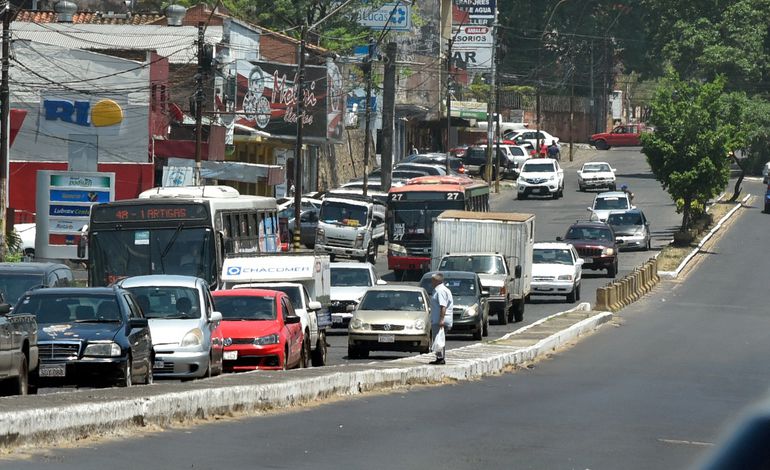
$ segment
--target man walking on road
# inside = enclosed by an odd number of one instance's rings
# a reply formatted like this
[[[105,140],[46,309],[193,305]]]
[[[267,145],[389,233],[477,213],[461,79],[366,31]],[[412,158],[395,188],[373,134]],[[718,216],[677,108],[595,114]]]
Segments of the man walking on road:
[[[434,339],[443,328],[445,336],[451,328],[453,321],[453,299],[451,291],[444,285],[444,276],[440,273],[435,273],[431,279],[434,292],[431,297],[431,311],[432,339]],[[431,364],[445,364],[445,347],[436,352],[436,360],[431,362]]]

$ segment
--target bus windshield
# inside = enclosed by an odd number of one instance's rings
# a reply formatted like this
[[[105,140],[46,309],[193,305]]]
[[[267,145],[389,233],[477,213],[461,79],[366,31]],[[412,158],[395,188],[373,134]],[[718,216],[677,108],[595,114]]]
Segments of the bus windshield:
[[[424,201],[400,200],[392,200],[390,205],[391,231],[389,235],[391,240],[396,241],[431,238],[433,220],[446,210],[455,209],[464,209],[465,201],[461,199],[455,200],[446,200],[446,194],[443,199],[429,199]],[[436,193],[423,193],[427,195]],[[415,193],[412,197],[419,195]]]
[[[325,201],[322,205],[319,217],[320,220],[326,223],[330,223],[342,225],[359,226],[367,226],[368,207],[363,206],[333,201]]]
[[[217,280],[213,231],[206,227],[188,228],[180,225],[176,228],[151,228],[95,231],[90,234],[91,277],[94,286],[105,286],[127,277],[140,275],[163,274],[189,275],[199,277],[212,284]]]

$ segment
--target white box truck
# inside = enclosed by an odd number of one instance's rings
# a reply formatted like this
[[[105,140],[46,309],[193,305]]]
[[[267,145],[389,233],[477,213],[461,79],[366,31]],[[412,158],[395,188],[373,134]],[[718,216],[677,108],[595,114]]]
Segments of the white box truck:
[[[306,339],[307,357],[311,358],[313,366],[326,365],[327,355],[326,330],[331,327],[331,316],[329,312],[331,284],[330,256],[301,253],[257,254],[229,257],[223,263],[222,280],[226,289],[251,287],[283,291],[287,294],[297,314],[300,318]]]
[[[534,214],[485,212],[475,212],[451,210],[440,214],[434,222],[433,229],[431,266],[433,271],[469,271],[478,273],[484,290],[489,296],[490,316],[497,314],[499,324],[506,324],[510,321],[522,321],[526,299],[530,291],[535,224]]]

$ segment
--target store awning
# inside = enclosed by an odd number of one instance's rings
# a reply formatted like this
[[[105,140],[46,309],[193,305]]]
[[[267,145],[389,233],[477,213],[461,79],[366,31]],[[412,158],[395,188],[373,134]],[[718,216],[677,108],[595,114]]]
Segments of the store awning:
[[[275,185],[283,183],[285,179],[285,173],[282,166],[274,165],[255,164],[231,161],[201,161],[201,177],[211,179],[252,183],[259,181],[265,181],[269,185]],[[178,168],[189,168],[195,166],[195,162],[190,159],[168,158],[168,166]]]

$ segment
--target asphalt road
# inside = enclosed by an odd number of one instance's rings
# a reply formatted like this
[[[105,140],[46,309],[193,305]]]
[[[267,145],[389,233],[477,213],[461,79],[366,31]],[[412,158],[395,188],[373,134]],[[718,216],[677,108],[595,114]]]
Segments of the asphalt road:
[[[564,161],[565,179],[565,189],[564,198],[557,200],[546,198],[532,198],[522,201],[516,200],[516,193],[511,187],[491,196],[491,207],[492,211],[532,213],[536,215],[536,241],[551,241],[564,234],[571,223],[589,216],[588,208],[597,192],[578,192],[576,171],[586,161],[607,161],[617,170],[617,185],[627,184],[635,196],[634,203],[644,211],[650,221],[653,234],[653,251],[621,252],[619,277],[642,264],[662,246],[670,242],[681,218],[676,214],[674,205],[668,195],[654,178],[644,156],[638,148],[620,148],[607,151],[593,151],[588,158],[573,162]],[[533,302],[526,305],[524,322],[498,326],[494,317],[490,322],[490,335],[488,339],[493,339],[552,314],[571,308],[577,304],[568,304],[564,297],[533,296]],[[368,359],[351,360],[347,359],[347,330],[334,329],[328,337],[330,364],[384,360],[406,356],[410,353],[388,352],[372,352]],[[595,302],[595,289],[609,282],[605,271],[587,271],[583,272],[582,301]],[[381,277],[391,283],[396,282],[392,272],[388,271],[386,256],[378,256],[376,267]],[[473,342],[469,335],[449,335],[448,348],[462,347]]]
[[[578,345],[530,368],[484,380],[382,395],[371,395],[294,412],[218,423],[44,453],[0,462],[0,469],[73,469],[84,470],[153,468],[176,469],[259,468],[299,468],[328,469],[351,468],[618,469],[687,468],[707,453],[743,408],[766,394],[770,383],[770,342],[766,341],[770,323],[767,307],[768,221],[770,217],[756,208],[748,210],[705,256],[685,281],[663,283],[648,297],[621,312],[616,327],[608,326]],[[758,183],[748,183],[754,195],[762,190]]]

